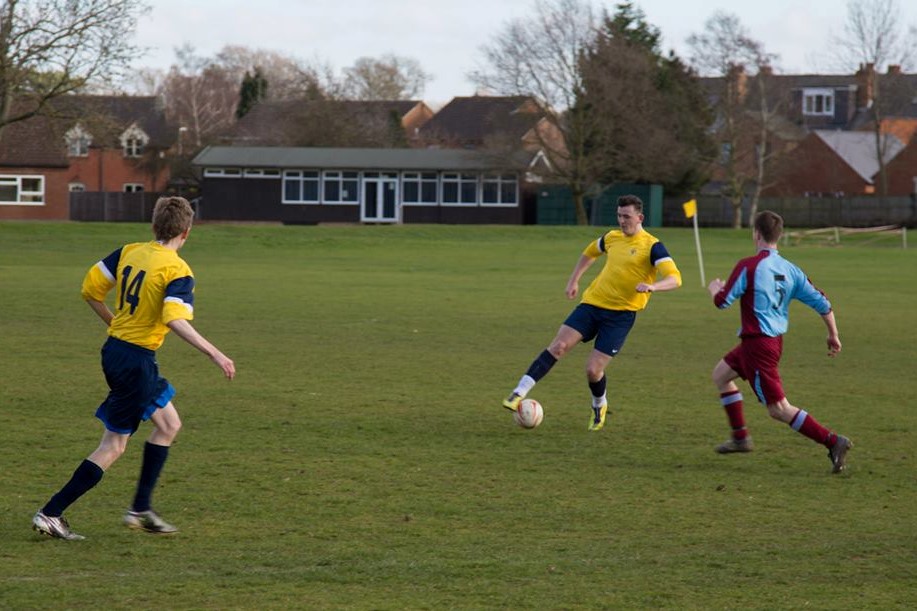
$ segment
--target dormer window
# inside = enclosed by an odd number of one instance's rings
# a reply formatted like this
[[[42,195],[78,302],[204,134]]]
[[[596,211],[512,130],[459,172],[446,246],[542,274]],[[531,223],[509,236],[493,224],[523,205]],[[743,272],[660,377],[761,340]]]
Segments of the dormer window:
[[[122,134],[120,139],[123,149],[123,153],[125,157],[132,157],[136,158],[141,156],[145,147],[149,141],[149,136],[141,129],[137,125],[133,125]]]
[[[803,89],[803,114],[809,116],[834,116],[834,89]]]
[[[89,150],[92,140],[91,136],[81,125],[77,124],[65,134],[65,139],[68,151],[68,156],[73,157],[85,157],[89,155]]]

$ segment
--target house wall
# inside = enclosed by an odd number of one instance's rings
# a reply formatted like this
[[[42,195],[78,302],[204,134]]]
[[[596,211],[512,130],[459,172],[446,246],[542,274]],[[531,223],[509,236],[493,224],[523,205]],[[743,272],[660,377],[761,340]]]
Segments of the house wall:
[[[917,139],[915,139],[892,160],[886,167],[888,195],[895,196],[903,196],[917,193],[917,157]]]
[[[88,157],[70,157],[70,167],[68,177],[68,182],[84,184],[87,191],[102,191],[115,192],[124,190],[124,185],[128,183],[142,184],[144,191],[160,192],[165,190],[168,179],[168,171],[164,168],[156,174],[143,166],[145,158],[125,158],[121,149],[108,149],[90,148]]]
[[[857,195],[867,193],[871,185],[860,176],[815,134],[810,134],[791,152],[781,159],[773,174],[772,181],[774,186],[764,189],[762,195],[767,197],[800,196],[807,194],[834,194]]]
[[[556,126],[546,119],[541,119],[534,127],[523,135],[522,140],[522,148],[527,151],[534,152],[545,149],[552,151],[565,151],[565,147],[564,136]]]
[[[417,138],[418,130],[428,121],[433,117],[434,113],[425,103],[419,103],[406,114],[402,119],[402,123],[409,140]]]
[[[40,205],[30,204],[0,204],[0,220],[69,220],[69,198],[67,168],[49,168],[31,167],[17,168],[5,167],[0,170],[0,176],[44,176],[44,204]]]

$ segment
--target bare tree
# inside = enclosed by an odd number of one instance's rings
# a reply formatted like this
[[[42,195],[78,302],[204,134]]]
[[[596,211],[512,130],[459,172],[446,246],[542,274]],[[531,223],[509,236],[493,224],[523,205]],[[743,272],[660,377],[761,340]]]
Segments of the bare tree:
[[[879,168],[879,193],[882,198],[888,193],[886,166],[890,139],[883,136],[883,123],[902,96],[912,96],[913,92],[907,92],[900,77],[900,68],[907,69],[913,64],[916,52],[913,41],[917,34],[917,26],[911,25],[906,37],[898,0],[848,0],[846,21],[842,35],[836,37],[834,42],[842,63],[851,68],[859,67],[858,75],[863,77],[868,92],[866,101],[871,114],[875,143],[876,158]],[[884,78],[880,71],[888,69],[888,73]]]
[[[172,66],[164,80],[159,94],[163,97],[167,117],[172,124],[187,128],[190,142],[198,148],[232,125],[238,99],[239,81],[224,68],[203,57],[197,56],[191,46],[186,45],[176,50],[178,63]]]
[[[771,135],[778,116],[780,102],[776,102],[769,88],[775,56],[765,51],[762,43],[753,39],[735,14],[718,11],[705,22],[704,33],[689,36],[688,43],[692,50],[692,63],[703,75],[715,77],[713,97],[717,118],[715,123],[722,152],[717,161],[722,167],[722,181],[721,194],[728,199],[733,207],[733,228],[742,227],[742,204],[751,191],[752,200],[752,218],[762,191],[766,184],[768,163],[779,150],[773,146]],[[749,69],[755,70],[754,83],[756,90],[752,96],[749,91]]]
[[[596,40],[597,21],[591,5],[580,0],[537,0],[530,16],[507,23],[492,43],[482,47],[485,65],[468,76],[477,84],[499,95],[531,95],[541,107],[551,128],[540,132],[545,135],[560,134],[560,138],[542,137],[540,144],[558,179],[570,187],[578,224],[587,224],[588,220],[583,200],[588,191],[595,185],[600,168],[593,166],[588,144],[594,136],[596,126],[588,109],[577,102],[585,87],[580,62]]]
[[[138,54],[138,49],[129,42],[139,16],[146,11],[146,5],[139,0],[1,0],[0,5],[0,134],[5,125],[28,119],[41,113],[54,98],[79,90],[94,80],[109,79],[125,69]]]
[[[352,67],[344,69],[343,96],[355,100],[404,100],[415,99],[422,96],[426,84],[431,78],[416,60],[392,55],[386,55],[379,58],[362,57],[357,60]]]
[[[334,77],[332,68],[321,60],[303,61],[290,56],[272,51],[235,45],[226,45],[214,58],[214,63],[226,69],[231,76],[241,82],[245,73],[258,69],[268,84],[267,100],[276,101],[307,98],[314,99],[332,94],[340,89],[340,85]]]

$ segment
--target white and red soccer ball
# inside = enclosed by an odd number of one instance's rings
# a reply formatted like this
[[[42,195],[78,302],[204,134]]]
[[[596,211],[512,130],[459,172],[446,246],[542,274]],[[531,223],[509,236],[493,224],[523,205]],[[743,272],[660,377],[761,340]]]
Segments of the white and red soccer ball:
[[[536,400],[527,398],[522,400],[519,404],[518,409],[513,413],[513,417],[516,424],[523,428],[532,429],[540,425],[544,417],[544,412],[540,403]]]

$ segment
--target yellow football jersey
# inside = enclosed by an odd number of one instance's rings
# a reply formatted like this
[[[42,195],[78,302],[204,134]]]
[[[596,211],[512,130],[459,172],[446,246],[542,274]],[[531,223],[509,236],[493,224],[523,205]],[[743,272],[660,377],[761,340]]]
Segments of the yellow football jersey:
[[[177,319],[193,320],[194,279],[191,269],[175,250],[169,249],[155,242],[127,244],[116,250],[93,266],[84,277],[81,293],[84,299],[92,299],[103,302],[111,289],[116,287],[113,319],[109,328],[109,336],[152,350],[159,349],[169,329],[166,324]]]
[[[611,230],[589,244],[582,254],[595,259],[604,253],[606,257],[605,265],[583,294],[582,303],[613,310],[638,311],[645,309],[651,293],[637,293],[636,286],[640,283],[653,283],[658,275],[664,277],[675,275],[680,279],[680,273],[664,245],[654,236],[643,230],[632,236],[628,236],[619,230]]]

